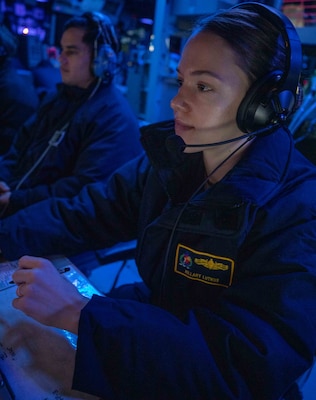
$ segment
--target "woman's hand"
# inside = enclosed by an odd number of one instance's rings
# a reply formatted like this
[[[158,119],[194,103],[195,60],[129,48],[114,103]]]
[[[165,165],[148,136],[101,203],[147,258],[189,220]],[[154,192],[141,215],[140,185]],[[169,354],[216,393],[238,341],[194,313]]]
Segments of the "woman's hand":
[[[81,310],[86,305],[89,300],[80,294],[76,288],[60,274],[52,263],[46,259],[37,257],[23,256],[19,261],[19,267],[11,277],[18,286],[16,292],[18,297],[13,300],[13,306],[39,322],[43,324],[67,330],[76,334],[78,333],[78,326]]]

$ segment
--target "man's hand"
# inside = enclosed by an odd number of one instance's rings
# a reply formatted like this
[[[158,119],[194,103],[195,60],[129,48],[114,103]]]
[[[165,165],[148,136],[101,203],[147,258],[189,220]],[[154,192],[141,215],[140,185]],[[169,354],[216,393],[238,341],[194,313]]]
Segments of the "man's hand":
[[[5,205],[9,204],[11,193],[10,187],[4,182],[2,181],[0,181],[0,205]]]
[[[10,192],[10,188],[4,181],[0,181],[0,194],[7,193],[5,192]]]
[[[43,324],[67,330],[73,333],[77,334],[80,315],[82,308],[86,305],[89,300],[80,294],[75,287],[63,277],[49,260],[37,257],[23,256],[19,261],[19,267],[14,273],[12,278],[17,285],[17,297],[12,301],[13,306]]]
[[[6,192],[2,194],[0,194],[0,205],[4,205],[2,206],[9,204],[11,194],[10,190],[9,192]]]

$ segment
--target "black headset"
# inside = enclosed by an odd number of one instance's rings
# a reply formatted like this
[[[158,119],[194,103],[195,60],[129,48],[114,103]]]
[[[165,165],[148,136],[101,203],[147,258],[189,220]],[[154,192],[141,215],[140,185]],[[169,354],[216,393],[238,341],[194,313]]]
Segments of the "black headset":
[[[93,73],[96,77],[100,78],[108,83],[111,82],[117,70],[117,54],[121,48],[113,26],[109,18],[101,13],[95,12],[85,12],[82,17],[86,18],[91,25],[96,29],[97,33],[94,42],[94,50],[92,67]]]
[[[299,82],[302,63],[302,57],[301,42],[294,26],[290,20],[283,14],[274,8],[259,3],[247,2],[235,6],[232,8],[240,8],[255,12],[274,24],[279,29],[283,41],[284,41],[286,57],[285,62],[285,71],[273,70],[265,76],[259,79],[250,87],[240,105],[237,114],[237,123],[240,130],[247,133],[255,131],[266,126],[285,123],[288,116],[297,108],[301,90]]]

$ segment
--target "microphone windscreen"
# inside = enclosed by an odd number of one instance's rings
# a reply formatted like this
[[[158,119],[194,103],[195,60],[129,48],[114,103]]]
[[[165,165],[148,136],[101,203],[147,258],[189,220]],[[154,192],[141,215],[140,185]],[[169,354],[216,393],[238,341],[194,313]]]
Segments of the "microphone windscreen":
[[[175,134],[171,134],[173,135],[168,136],[165,143],[168,151],[173,154],[180,154],[184,151],[186,146],[184,140],[179,136]]]

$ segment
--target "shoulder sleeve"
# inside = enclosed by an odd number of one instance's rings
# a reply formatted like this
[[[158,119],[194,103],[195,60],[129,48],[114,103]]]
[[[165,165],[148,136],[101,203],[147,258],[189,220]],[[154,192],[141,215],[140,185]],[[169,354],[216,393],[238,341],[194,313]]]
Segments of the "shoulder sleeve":
[[[144,154],[123,166],[114,173],[108,184],[100,183],[95,183],[85,186],[78,196],[71,199],[51,198],[34,204],[0,221],[1,228],[0,237],[0,247],[6,259],[15,259],[25,254],[30,254],[42,256],[56,253],[56,248],[61,253],[68,255],[79,253],[83,251],[111,246],[118,242],[131,240],[135,239],[143,185],[146,183],[147,172],[149,167],[147,159]]]

